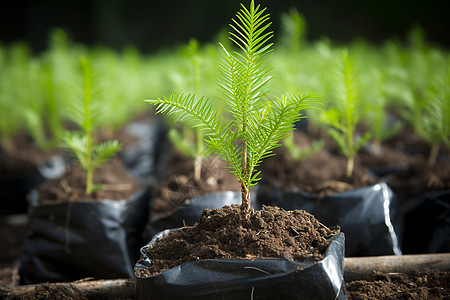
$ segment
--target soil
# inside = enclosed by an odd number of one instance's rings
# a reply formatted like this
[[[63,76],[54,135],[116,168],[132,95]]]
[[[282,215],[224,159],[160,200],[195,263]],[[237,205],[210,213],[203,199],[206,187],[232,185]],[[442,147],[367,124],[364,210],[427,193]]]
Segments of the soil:
[[[368,151],[362,151],[359,155],[363,164],[373,169],[379,168],[383,169],[382,177],[396,194],[402,204],[406,203],[410,199],[431,192],[450,189],[450,149],[441,146],[435,165],[428,165],[428,159],[431,147],[422,140],[418,136],[411,127],[405,127],[398,135],[383,143],[378,154],[373,151],[369,147]]]
[[[381,181],[385,181],[398,197],[402,206],[412,198],[434,191],[450,189],[450,155],[448,149],[442,149],[435,165],[429,166],[427,162],[430,147],[419,140],[406,128],[405,133],[396,138],[381,145],[377,153],[373,144],[369,144],[358,152],[355,162],[354,173],[350,178],[345,175],[347,159],[337,151],[331,140],[325,138],[326,146],[320,151],[308,158],[298,162],[293,161],[286,149],[282,147],[275,149],[276,155],[265,160],[262,166],[262,178],[260,186],[260,192],[273,188],[300,190],[315,194],[326,195],[342,192],[372,185]],[[298,146],[303,148],[310,147],[313,141],[318,139],[318,133],[313,131],[309,132],[295,131],[294,140]]]
[[[18,284],[19,280],[18,269],[19,263],[18,261],[22,251],[24,240],[27,230],[28,215],[24,214],[18,215],[0,216],[0,235],[1,239],[0,248],[0,286],[13,286]]]
[[[403,134],[382,146],[382,155],[374,156],[370,149],[360,151],[354,170],[364,167],[368,169],[354,178],[362,182],[352,182],[332,171],[325,171],[326,179],[321,181],[324,186],[317,188],[307,187],[301,187],[306,191],[322,193],[332,193],[350,189],[363,185],[366,178],[371,182],[375,180],[386,180],[391,188],[405,201],[413,194],[450,188],[450,167],[448,150],[441,150],[439,162],[433,167],[429,167],[426,163],[429,147],[421,142],[411,134]],[[429,271],[410,275],[404,274],[378,274],[374,281],[360,281],[346,282],[350,299],[450,299],[449,272]],[[11,216],[0,216],[0,233],[2,241],[0,245],[0,287],[17,285],[18,281],[17,263],[26,231],[27,215],[13,215]],[[274,185],[282,185],[293,186],[299,182],[305,183],[319,176],[313,171],[306,171],[310,164],[319,163],[319,166],[311,167],[319,173],[332,164],[324,160],[338,157],[342,162],[336,164],[336,169],[345,170],[346,160],[336,150],[327,146],[326,149],[319,152],[309,159],[301,162],[304,177],[300,180],[290,173],[286,173],[279,167],[285,160],[282,148],[276,149],[277,156],[268,159],[263,163],[264,169],[263,180],[269,183],[274,179]],[[192,180],[192,162],[179,175],[169,176],[165,185],[171,197],[171,210],[190,197],[174,197],[175,190],[181,186],[192,189],[188,194],[193,196],[207,193],[208,187],[201,187]],[[41,151],[34,150],[27,154],[20,154],[15,158],[6,155],[4,150],[0,149],[0,175],[11,174],[20,169],[33,168],[36,162],[43,162],[53,154],[46,153],[40,158],[36,155]],[[236,216],[230,220],[238,230],[233,239],[254,239],[255,228],[259,228],[260,234],[267,234],[264,228],[268,228],[270,221],[265,219],[266,214],[255,213],[246,224],[240,225]],[[301,227],[294,227],[288,223],[283,234],[287,237],[271,252],[278,257],[301,258],[306,254],[286,255],[285,249],[291,247],[290,243]],[[56,299],[70,299],[67,290],[63,289],[52,291],[46,284],[37,286],[35,299],[51,298]],[[228,254],[222,252],[222,247],[211,246],[201,249],[206,259],[212,255],[227,257]],[[369,171],[385,165],[396,166],[396,170],[381,174],[382,178],[374,179]],[[306,146],[314,139],[302,133],[296,133],[296,140],[300,140],[300,146]],[[214,234],[210,233],[210,240],[228,239],[218,233],[224,233],[221,225]],[[205,182],[217,182],[211,186],[225,186],[225,180],[214,178],[210,180],[206,172]],[[24,136],[23,142],[16,142],[17,150],[31,149],[26,142],[29,137]],[[189,161],[179,153],[179,159],[173,159],[173,165],[178,167]],[[241,258],[254,258],[257,254],[252,254],[251,249],[241,252]],[[222,214],[212,215],[213,210],[203,213],[217,220],[223,220]],[[180,230],[177,234],[184,234],[195,229],[188,227]],[[287,160],[287,170],[294,169],[294,162]],[[192,244],[174,243],[189,248],[198,244],[194,241]],[[277,175],[269,175],[269,164],[271,164]],[[212,164],[228,175],[228,171],[216,163]],[[312,260],[320,257],[310,253],[305,256]],[[266,248],[255,242],[254,248]],[[191,259],[201,259],[199,255],[191,255]],[[24,168],[18,167],[18,163],[24,163]],[[198,234],[192,238],[199,238],[204,234]],[[217,171],[214,166],[211,174]],[[234,190],[224,187],[221,190]],[[294,222],[291,217],[287,222]],[[77,194],[82,195],[81,189]],[[267,212],[267,216],[274,215]]]
[[[358,300],[380,300],[413,299],[441,300],[450,299],[450,271],[435,271],[413,272],[412,274],[394,273],[385,274],[381,273],[376,273],[376,278],[372,281],[360,280],[358,281],[346,282],[347,291],[349,292],[349,299]]]
[[[403,203],[412,198],[436,191],[446,190],[450,189],[450,162],[446,161],[438,161],[435,165],[431,166],[428,165],[426,157],[420,155],[416,155],[410,159],[410,163],[407,167],[391,174],[386,177],[386,180],[389,185]]]
[[[260,187],[260,191],[263,192],[267,189],[276,188],[298,190],[302,190],[313,194],[326,195],[342,192],[368,186],[376,183],[377,179],[371,176],[370,170],[362,165],[356,157],[354,171],[351,177],[347,177],[346,172],[347,160],[343,155],[338,153],[333,149],[328,146],[305,159],[297,162],[292,159],[288,152],[283,146],[275,149],[276,155],[268,158],[263,162],[261,170],[262,178]],[[311,147],[313,138],[303,132],[296,131],[294,134],[294,141],[299,147],[304,148]]]
[[[37,147],[30,135],[24,133],[20,133],[15,136],[12,142],[12,149],[7,150],[3,147],[0,147],[0,177],[11,177],[33,169],[36,165],[44,162],[54,155],[63,153],[61,150],[43,151]]]
[[[119,200],[127,199],[140,190],[141,186],[140,182],[132,177],[122,163],[120,159],[116,158],[94,170],[94,184],[102,185],[102,189],[99,190],[90,195],[86,195],[85,188],[86,174],[77,163],[71,164],[67,166],[65,174],[57,179],[47,181],[40,185],[38,189],[40,203],[52,203],[70,201],[85,201],[102,199]]]
[[[160,177],[160,182],[155,187],[155,195],[152,201],[151,208],[152,218],[158,218],[169,214],[184,204],[186,204],[193,198],[205,195],[226,191],[240,191],[240,187],[234,175],[229,172],[227,163],[223,160],[215,156],[204,159],[202,166],[201,182],[197,182],[194,178],[193,174],[194,166],[192,160],[184,154],[178,151],[173,146],[168,145],[169,150],[166,162],[163,168],[164,172]]]
[[[231,259],[287,258],[292,260],[317,262],[324,257],[324,253],[329,244],[328,239],[339,232],[339,228],[330,229],[319,222],[310,214],[304,211],[286,211],[277,207],[263,206],[262,210],[251,212],[248,217],[244,217],[239,205],[231,205],[218,209],[205,209],[196,225],[182,228],[157,241],[146,253],[153,263],[152,267],[148,269],[149,273],[139,274],[143,276],[153,275],[185,262],[214,258]]]

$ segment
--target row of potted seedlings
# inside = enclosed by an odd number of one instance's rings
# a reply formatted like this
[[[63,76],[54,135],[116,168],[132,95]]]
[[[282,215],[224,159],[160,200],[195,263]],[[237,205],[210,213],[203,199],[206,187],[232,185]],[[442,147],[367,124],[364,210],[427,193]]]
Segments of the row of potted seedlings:
[[[57,172],[30,194],[30,228],[21,262],[21,280],[23,284],[51,281],[71,281],[86,277],[107,278],[136,277],[137,298],[159,297],[210,298],[258,298],[289,297],[345,299],[346,294],[343,272],[343,256],[402,254],[402,243],[414,252],[423,241],[417,238],[408,245],[408,224],[421,205],[442,204],[450,181],[445,176],[437,177],[439,194],[427,195],[427,202],[411,203],[397,184],[396,177],[411,169],[415,157],[405,159],[404,164],[395,164],[386,169],[379,169],[378,156],[372,157],[373,152],[390,150],[372,141],[363,121],[367,104],[361,99],[373,96],[386,105],[386,95],[368,88],[359,93],[355,85],[374,78],[357,80],[353,59],[359,55],[357,47],[339,51],[322,42],[301,51],[302,44],[283,49],[294,62],[302,57],[298,54],[289,56],[293,50],[306,55],[314,48],[320,50],[324,63],[336,59],[334,85],[318,87],[327,93],[322,97],[296,91],[295,85],[304,75],[288,69],[282,69],[290,80],[283,83],[291,94],[275,98],[269,95],[271,85],[282,86],[276,77],[270,82],[270,61],[276,66],[287,66],[282,56],[272,55],[269,15],[252,1],[248,9],[243,5],[231,25],[230,44],[224,42],[219,69],[219,89],[224,100],[216,101],[205,87],[210,77],[202,66],[202,54],[194,40],[184,49],[194,74],[186,77],[175,73],[168,77],[187,93],[148,100],[169,122],[160,122],[158,118],[130,123],[125,129],[136,135],[133,147],[122,149],[116,141],[97,142],[98,121],[108,110],[101,110],[108,102],[96,101],[93,69],[89,59],[79,60],[83,90],[70,114],[81,133],[64,129],[63,140],[73,159],[64,158]],[[418,101],[423,115],[438,116],[432,101]],[[427,252],[447,251],[437,235]],[[447,149],[432,155],[427,166],[432,167],[434,160],[445,159]],[[437,144],[448,142],[448,127],[444,127],[443,138],[437,134]],[[285,22],[294,22],[299,16],[286,16]],[[421,129],[439,128],[424,122]],[[441,121],[448,125],[449,116],[443,114]],[[319,102],[324,102],[325,109],[315,110]],[[404,219],[404,207],[413,206]],[[389,120],[376,119],[372,124],[385,123]],[[164,124],[171,125],[166,138]],[[290,40],[302,41],[301,37],[292,36]],[[328,177],[318,179],[322,170]],[[171,126],[178,121],[184,126]]]

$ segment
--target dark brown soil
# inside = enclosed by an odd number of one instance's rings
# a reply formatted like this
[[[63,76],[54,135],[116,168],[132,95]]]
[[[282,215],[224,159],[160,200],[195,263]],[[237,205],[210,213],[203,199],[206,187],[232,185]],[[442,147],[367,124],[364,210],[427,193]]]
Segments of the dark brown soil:
[[[192,160],[187,156],[171,147],[170,148],[166,166],[165,164],[163,178],[159,184],[155,187],[155,196],[152,201],[152,207],[151,209],[152,217],[156,217],[168,215],[178,207],[188,202],[193,198],[205,195],[226,191],[239,191],[240,187],[237,180],[234,175],[230,173],[224,160],[214,156],[207,158],[203,161],[202,167],[201,182],[197,182],[194,178],[193,173],[194,168]]]
[[[26,293],[19,297],[11,297],[11,299],[18,299],[41,300],[53,299],[58,300],[88,300],[89,298],[84,296],[82,291],[79,291],[75,286],[70,284],[64,285],[42,284],[37,286],[31,291]]]
[[[40,203],[53,203],[61,201],[85,201],[102,199],[117,200],[127,199],[140,189],[140,183],[130,175],[126,168],[122,164],[121,160],[117,158],[104,164],[99,168],[94,171],[94,184],[101,184],[103,188],[90,195],[85,194],[86,180],[86,173],[80,166],[74,163],[68,166],[64,175],[54,180],[47,181],[38,188]]]
[[[38,164],[44,162],[57,153],[62,153],[62,150],[55,150],[47,152],[40,150],[29,135],[24,133],[21,133],[15,136],[11,145],[11,149],[5,149],[5,147],[0,147],[0,176],[4,177],[17,175],[32,169]]]
[[[261,186],[265,188],[299,189],[310,193],[322,195],[332,194],[367,186],[372,185],[380,181],[385,181],[398,197],[401,203],[405,203],[411,198],[430,192],[450,189],[450,157],[446,149],[441,149],[439,159],[434,166],[428,166],[427,161],[430,147],[421,142],[407,131],[402,139],[392,141],[381,146],[379,152],[360,150],[355,160],[354,174],[350,178],[345,175],[347,159],[336,151],[335,147],[328,140],[325,148],[306,159],[299,162],[294,162],[286,149],[282,147],[275,149],[276,156],[266,159],[262,166],[262,175]],[[295,132],[294,137],[296,143],[300,148],[310,147],[314,136],[303,132]],[[384,173],[377,178],[374,171],[378,170],[384,168]],[[369,143],[368,148],[373,147]]]
[[[414,272],[408,275],[400,273],[391,273],[389,274],[377,273],[374,281],[364,281],[366,280],[347,282],[346,285],[349,294],[349,299],[356,300],[394,300],[398,299],[419,300],[427,299],[428,300],[439,300],[450,299],[450,271],[427,271],[423,272]]]
[[[276,155],[265,160],[262,166],[262,175],[261,186],[268,188],[278,187],[284,189],[302,190],[311,193],[316,194],[327,195],[346,191],[368,186],[376,183],[378,181],[370,175],[369,170],[362,165],[358,159],[356,159],[353,175],[348,178],[346,174],[347,159],[341,154],[330,151],[326,148],[299,162],[295,162],[284,147],[280,147],[275,150]],[[295,132],[294,139],[297,145],[302,148],[310,147],[312,138],[301,132]]]
[[[153,263],[150,273],[144,276],[152,275],[186,262],[212,258],[233,259],[283,258],[302,261],[317,261],[323,258],[324,253],[329,244],[328,238],[339,232],[338,228],[330,229],[319,222],[310,214],[304,211],[286,211],[277,207],[264,206],[261,211],[252,212],[248,218],[243,217],[239,205],[233,205],[217,209],[204,211],[196,225],[182,228],[157,241],[149,250],[147,254]]]
[[[383,178],[398,197],[402,204],[412,198],[431,192],[450,189],[450,149],[441,146],[436,164],[432,166],[428,165],[428,158],[430,153],[431,147],[427,144],[416,134],[412,128],[405,127],[399,135],[384,143],[380,148],[379,153],[371,151],[361,151],[358,155],[362,164],[372,169],[385,166],[386,173]]]
[[[21,215],[16,215],[0,216],[0,235],[1,239],[0,246],[0,286],[15,285],[19,282],[18,267],[18,260],[23,248],[23,244],[27,228],[28,217],[25,213]]]
[[[406,168],[388,175],[386,179],[388,184],[393,190],[402,202],[406,201],[407,199],[417,197],[431,192],[450,189],[450,162],[440,161],[433,166],[429,166],[425,157],[421,155],[416,155],[410,159],[410,163]]]
[[[429,271],[427,272],[416,273],[411,276],[403,274],[378,274],[376,279],[372,281],[360,281],[346,282],[350,300],[363,300],[402,299],[418,300],[421,299],[450,299],[449,271],[445,272]],[[18,283],[18,274],[16,261],[20,255],[24,237],[26,230],[26,215],[18,215],[14,216],[4,216],[0,217],[0,235],[2,239],[0,246],[0,298],[2,298],[1,287],[13,286]],[[50,285],[40,285],[35,289],[36,295],[28,294],[26,299],[68,299],[75,292],[70,287],[64,288]],[[52,289],[59,289],[56,291],[49,291]],[[71,299],[82,299],[81,297]]]

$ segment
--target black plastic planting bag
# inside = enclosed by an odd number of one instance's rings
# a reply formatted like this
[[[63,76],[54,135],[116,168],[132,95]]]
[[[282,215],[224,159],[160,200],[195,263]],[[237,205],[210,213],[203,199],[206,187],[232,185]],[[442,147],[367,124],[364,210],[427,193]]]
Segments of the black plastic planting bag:
[[[193,198],[187,203],[179,207],[172,213],[166,216],[159,218],[150,220],[146,226],[147,240],[149,240],[156,234],[164,230],[194,225],[199,219],[204,209],[213,209],[222,208],[223,206],[235,204],[241,204],[241,192],[236,192],[229,191],[203,196]],[[252,207],[255,209],[260,209],[253,204],[258,202],[252,196]]]
[[[401,255],[400,246],[401,242],[403,217],[398,206],[398,200],[390,188],[384,182],[372,186],[326,196],[321,196],[301,191],[291,191],[283,193],[279,190],[273,190],[269,193],[259,194],[257,199],[265,203],[271,203],[287,210],[302,209],[312,214],[321,222],[329,227],[339,225],[346,236],[346,256]]]
[[[405,230],[403,246],[404,252],[406,254],[441,253],[450,253],[450,190],[437,191],[439,192],[428,193],[420,197],[413,199],[405,212]]]
[[[346,299],[346,291],[343,276],[344,246],[344,233],[339,233],[333,239],[326,251],[324,259],[316,263],[305,263],[282,259],[238,260],[212,259],[189,262],[152,276],[147,277],[139,275],[140,271],[151,268],[151,258],[145,256],[135,265],[136,285],[136,299],[247,299]],[[148,245],[142,248],[140,252],[145,253],[146,247],[151,247],[154,241],[171,231],[167,230],[156,235]]]
[[[28,284],[44,282],[73,281],[81,278],[92,277],[104,279],[115,278],[133,277],[133,266],[139,258],[139,250],[142,245],[142,232],[148,217],[148,207],[149,189],[145,188],[128,199],[119,201],[105,200],[68,202],[66,203],[39,205],[36,192],[32,192],[31,199],[30,222],[24,245],[24,250],[19,271],[22,284]]]
[[[55,155],[42,164],[39,164],[30,170],[13,176],[5,177],[0,178],[0,215],[9,214],[26,213],[28,208],[28,204],[26,197],[28,193],[39,185],[47,180],[51,180],[60,176],[65,172],[66,161],[64,157],[59,155]]]
[[[138,140],[130,146],[126,147],[120,152],[120,156],[124,164],[130,172],[133,175],[137,178],[146,179],[155,175],[160,158],[162,149],[161,149],[160,145],[164,139],[165,131],[164,127],[159,119],[155,118],[150,121],[134,122],[130,123],[125,129],[130,135],[135,137]]]

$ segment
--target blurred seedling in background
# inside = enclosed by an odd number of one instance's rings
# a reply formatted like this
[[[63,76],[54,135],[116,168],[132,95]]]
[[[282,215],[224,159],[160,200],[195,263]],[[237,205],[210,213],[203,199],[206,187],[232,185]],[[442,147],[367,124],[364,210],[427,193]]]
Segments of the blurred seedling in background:
[[[330,135],[336,142],[340,150],[347,158],[346,176],[351,177],[353,173],[355,156],[361,147],[370,139],[370,132],[365,132],[362,137],[356,137],[355,132],[358,124],[364,114],[364,101],[358,96],[358,84],[350,57],[346,48],[342,52],[340,65],[334,81],[334,91],[329,100],[330,106],[322,113],[322,121],[330,126],[328,131]]]
[[[306,22],[303,16],[295,9],[292,9],[287,13],[282,14],[281,19],[282,26],[281,31],[280,45],[277,49],[279,53],[277,65],[281,70],[282,78],[281,84],[284,91],[295,94],[299,93],[301,81],[298,70],[302,62],[302,48],[306,47]],[[306,159],[324,148],[324,141],[321,140],[312,142],[311,146],[301,147],[295,143],[293,134],[286,136],[281,142],[290,155],[293,160],[297,162]]]
[[[76,102],[70,107],[72,120],[82,129],[79,131],[67,131],[63,138],[63,143],[65,147],[77,160],[81,166],[86,172],[86,194],[91,194],[103,186],[94,184],[93,179],[93,171],[98,168],[104,163],[108,161],[120,150],[120,146],[117,140],[107,141],[96,145],[93,137],[95,128],[98,128],[98,119],[101,109],[98,102],[95,101],[96,94],[94,84],[94,75],[90,60],[82,57],[80,60],[80,68],[82,76],[82,96],[80,100]]]

